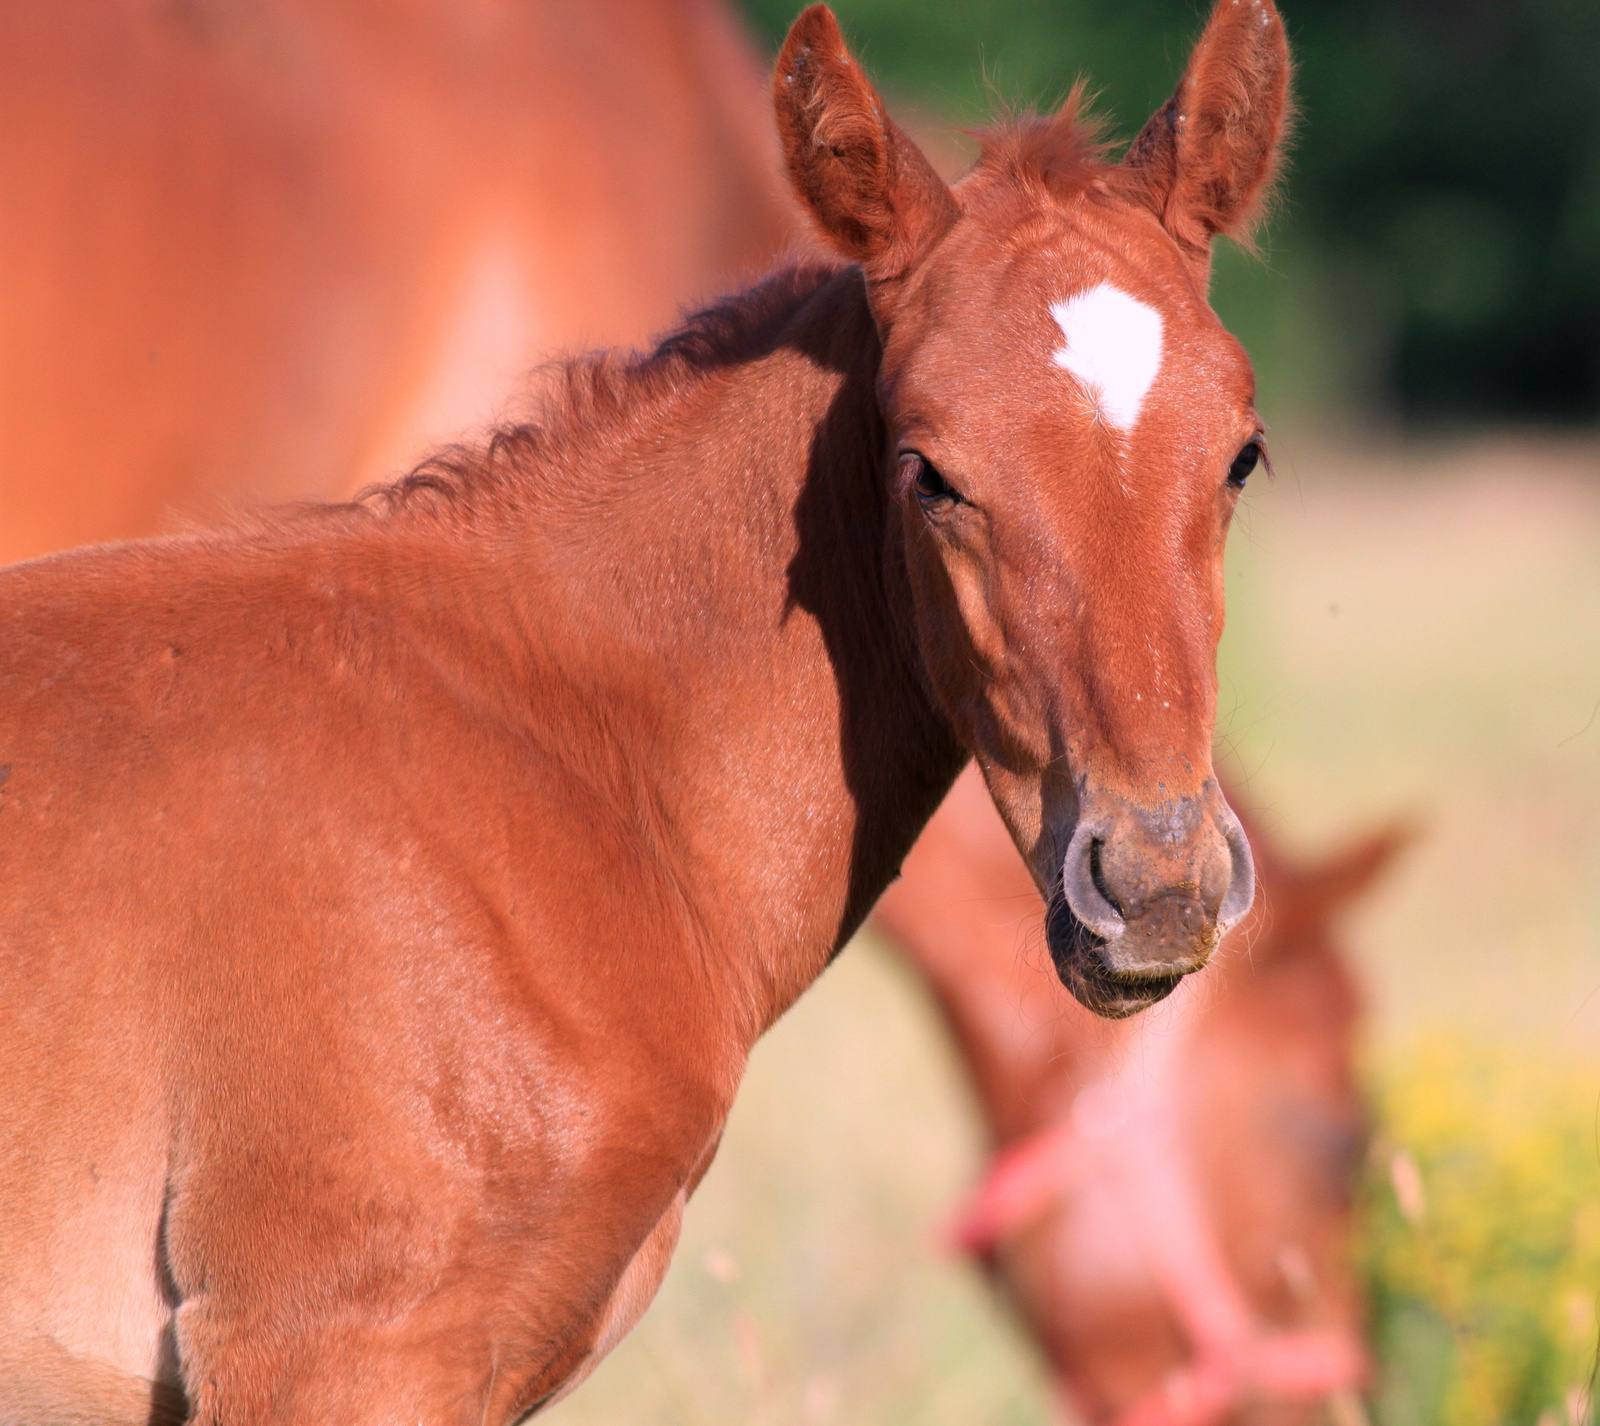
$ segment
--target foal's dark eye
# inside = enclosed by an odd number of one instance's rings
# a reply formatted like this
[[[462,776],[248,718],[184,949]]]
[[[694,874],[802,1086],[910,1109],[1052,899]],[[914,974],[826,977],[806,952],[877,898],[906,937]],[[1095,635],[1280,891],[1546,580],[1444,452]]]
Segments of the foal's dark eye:
[[[1228,483],[1236,489],[1242,489],[1251,473],[1256,469],[1262,454],[1262,448],[1258,440],[1252,440],[1246,444],[1235,458],[1229,470]]]
[[[903,452],[900,457],[901,470],[909,477],[919,501],[926,507],[960,503],[963,498],[958,490],[948,482],[931,462],[917,452]]]

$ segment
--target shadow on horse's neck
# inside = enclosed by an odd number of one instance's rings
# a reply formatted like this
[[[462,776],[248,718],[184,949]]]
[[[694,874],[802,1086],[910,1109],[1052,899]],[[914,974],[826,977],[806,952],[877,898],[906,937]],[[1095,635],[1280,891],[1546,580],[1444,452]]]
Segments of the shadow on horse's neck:
[[[525,530],[539,594],[527,596],[525,624],[551,643],[557,681],[579,667],[582,687],[615,689],[651,710],[638,722],[610,700],[601,764],[619,770],[613,800],[649,811],[632,821],[666,829],[655,841],[712,940],[754,947],[756,1028],[780,1014],[858,927],[953,780],[965,756],[930,701],[920,669],[900,526],[887,483],[891,441],[875,394],[880,341],[855,269],[786,269],[748,293],[692,319],[653,354],[621,366],[612,357],[570,368],[548,426],[505,435],[505,468],[496,472],[494,448],[443,466],[444,509],[482,509]],[[414,479],[424,494],[432,477],[427,466]]]
[[[755,478],[775,487],[779,498],[730,482],[718,496],[745,509],[721,512],[737,521],[761,510],[774,527],[760,532],[752,547],[787,561],[741,574],[758,588],[781,578],[782,619],[770,632],[774,658],[798,657],[785,676],[811,696],[751,711],[792,724],[783,733],[799,764],[815,767],[808,786],[796,786],[779,766],[744,772],[764,807],[757,814],[825,837],[848,831],[849,849],[773,845],[769,855],[793,857],[818,869],[817,883],[800,893],[824,918],[804,925],[800,983],[780,975],[773,1009],[780,1010],[844,944],[869,912],[966,758],[931,702],[921,674],[898,513],[891,507],[887,478],[893,452],[875,388],[882,349],[858,272],[817,272],[795,283],[793,302],[776,308],[766,340],[728,342],[737,371],[704,419],[713,423],[733,414],[741,443],[756,442]],[[760,453],[769,450],[802,456],[792,468],[766,469]],[[773,381],[764,363],[788,372],[777,384],[783,399],[761,407]],[[807,702],[831,706],[820,724],[801,712]],[[713,348],[698,362],[710,373],[725,361]],[[803,824],[785,811],[816,798]],[[773,959],[794,951],[775,943],[767,949]],[[727,465],[752,467],[749,454]]]
[[[787,568],[789,602],[813,617],[826,645],[839,704],[839,752],[845,784],[856,808],[847,899],[833,948],[835,954],[864,919],[967,759],[928,697],[912,622],[914,605],[904,566],[902,527],[887,498],[886,467],[893,454],[875,391],[881,346],[859,281],[830,284],[827,336],[846,339],[848,351],[809,350],[821,361],[842,355],[844,380],[818,424],[793,515],[798,546]]]

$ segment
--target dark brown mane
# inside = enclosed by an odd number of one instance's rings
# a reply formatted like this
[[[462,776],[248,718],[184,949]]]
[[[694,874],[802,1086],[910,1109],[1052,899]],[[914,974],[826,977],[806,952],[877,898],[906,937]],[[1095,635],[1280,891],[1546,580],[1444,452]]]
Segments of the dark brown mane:
[[[1005,115],[992,124],[973,133],[982,147],[973,172],[1037,193],[1041,188],[1059,201],[1075,195],[1110,167],[1104,160],[1110,145],[1105,138],[1105,122],[1087,109],[1086,85],[1080,80],[1056,114],[1045,116],[1030,114]]]
[[[608,350],[554,359],[534,372],[526,419],[502,425],[477,442],[451,444],[433,452],[403,477],[362,490],[353,503],[378,513],[397,513],[427,503],[434,509],[478,508],[526,498],[530,489],[583,469],[606,468],[608,448],[618,448],[647,419],[719,370],[752,361],[783,343],[789,319],[802,304],[841,270],[839,263],[811,258],[785,264],[749,288],[692,313],[650,351]]]

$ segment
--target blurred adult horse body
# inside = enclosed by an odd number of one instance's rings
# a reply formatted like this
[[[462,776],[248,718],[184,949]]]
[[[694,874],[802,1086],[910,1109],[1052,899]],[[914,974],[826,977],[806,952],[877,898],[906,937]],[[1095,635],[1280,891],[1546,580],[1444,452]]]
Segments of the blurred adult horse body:
[[[754,52],[719,0],[594,0],[580,6],[510,0],[171,0],[0,6],[0,450],[0,562],[92,541],[142,535],[221,505],[342,494],[414,463],[431,444],[485,423],[540,353],[641,340],[671,324],[687,299],[702,301],[761,271],[798,228],[783,185]]]
[[[1271,0],[1221,0],[1174,98],[1117,165],[1103,161],[1074,111],[1003,127],[953,190],[892,122],[820,5],[799,18],[779,61],[774,102],[791,179],[837,257],[792,267],[690,322],[649,357],[578,360],[558,373],[540,419],[442,457],[362,503],[267,516],[232,529],[40,559],[0,574],[0,1015],[0,1394],[0,1417],[23,1421],[149,1419],[153,1393],[201,1423],[507,1422],[571,1389],[640,1314],[665,1270],[687,1197],[710,1161],[750,1047],[857,928],[966,759],[974,755],[1053,915],[1057,964],[1080,999],[1113,1016],[1158,1000],[1204,961],[1253,896],[1249,851],[1210,768],[1225,531],[1261,444],[1248,362],[1204,301],[1211,238],[1247,224],[1271,173],[1286,99],[1287,49]]]

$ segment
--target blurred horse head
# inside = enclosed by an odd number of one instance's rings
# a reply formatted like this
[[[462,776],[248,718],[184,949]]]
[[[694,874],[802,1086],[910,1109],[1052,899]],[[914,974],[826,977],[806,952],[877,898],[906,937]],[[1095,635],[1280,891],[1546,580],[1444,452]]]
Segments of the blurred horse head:
[[[925,970],[971,1068],[999,1156],[962,1216],[957,1239],[985,1259],[1017,1303],[1075,1412],[1128,1426],[1210,1426],[1226,1420],[1303,1421],[1330,1396],[1351,1405],[1364,1372],[1360,1304],[1350,1265],[1350,1197],[1363,1143],[1363,1113],[1353,1064],[1360,995],[1332,933],[1337,916],[1391,860],[1402,834],[1385,831],[1314,867],[1292,864],[1256,829],[1251,830],[1263,895],[1250,915],[1229,937],[1210,972],[1142,1021],[1107,1026],[1062,1000],[1052,978],[1025,951],[1042,909],[973,773],[964,775],[877,909],[877,922]]]
[[[1213,237],[1247,231],[1273,170],[1287,106],[1288,58],[1282,25],[1269,0],[1233,0],[1217,6],[1177,91],[1117,165],[1107,164],[1074,96],[1056,116],[987,133],[976,168],[951,191],[891,122],[821,6],[800,17],[778,62],[778,122],[795,182],[832,246],[861,264],[884,348],[877,389],[898,453],[899,510],[921,659],[937,703],[978,765],[1050,911],[1047,936],[1062,979],[1101,1015],[1126,1015],[1170,993],[1252,904],[1250,847],[1211,772],[1216,650],[1223,622],[1223,548],[1238,494],[1263,453],[1250,362],[1205,300]]]

